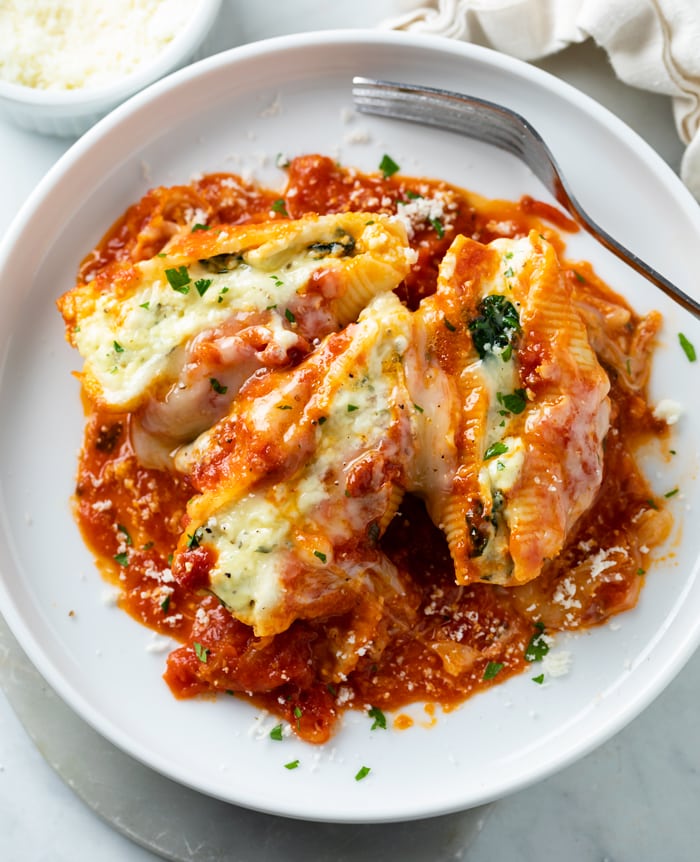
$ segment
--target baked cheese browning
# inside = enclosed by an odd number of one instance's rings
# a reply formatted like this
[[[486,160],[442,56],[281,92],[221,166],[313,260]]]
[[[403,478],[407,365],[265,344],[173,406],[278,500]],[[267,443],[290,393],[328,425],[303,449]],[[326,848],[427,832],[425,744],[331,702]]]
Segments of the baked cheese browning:
[[[309,342],[351,322],[375,293],[393,290],[406,274],[414,258],[401,225],[377,214],[346,213],[328,216],[307,216],[298,220],[179,232],[155,258],[131,264],[121,263],[108,267],[87,283],[82,283],[59,299],[70,342],[76,346],[85,360],[82,379],[89,398],[102,409],[137,412],[136,425],[147,435],[155,436],[170,448],[204,430],[224,414],[239,387],[257,368],[284,365],[309,351]]]
[[[254,378],[241,390],[228,416],[175,459],[180,468],[189,470],[192,482],[201,492],[188,506],[189,523],[175,555],[174,573],[182,583],[192,579],[212,590],[240,621],[252,626],[258,637],[285,631],[294,620],[339,615],[360,606],[367,617],[367,602],[380,606],[405,590],[394,565],[378,550],[378,541],[398,508],[405,483],[404,468],[411,456],[416,414],[406,385],[403,357],[411,347],[412,315],[392,293],[375,296],[356,322],[341,333],[330,335],[299,367]]]
[[[560,553],[572,526],[593,501],[602,479],[602,444],[609,425],[608,380],[588,342],[585,327],[572,301],[570,285],[562,276],[554,249],[534,231],[518,240],[498,239],[486,247],[459,236],[442,262],[437,294],[422,302],[418,315],[433,334],[433,349],[441,365],[460,382],[455,435],[459,461],[450,495],[428,502],[430,513],[446,532],[459,584],[481,580],[504,585],[519,585],[539,576],[545,562]]]

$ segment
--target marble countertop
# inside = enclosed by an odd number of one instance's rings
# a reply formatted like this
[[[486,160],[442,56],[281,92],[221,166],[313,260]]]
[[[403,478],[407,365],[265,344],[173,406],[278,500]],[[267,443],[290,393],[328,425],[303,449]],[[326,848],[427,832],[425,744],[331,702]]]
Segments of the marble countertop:
[[[697,858],[700,828],[695,805],[700,796],[700,737],[696,732],[696,694],[700,689],[700,654],[694,657],[664,693],[633,723],[594,753],[549,779],[498,802],[483,819],[480,832],[469,850],[457,851],[455,857],[490,862],[519,859],[523,862],[561,858],[571,862],[654,862],[661,859],[680,862]],[[157,856],[132,842],[90,810],[45,762],[0,690],[0,859],[10,862],[84,862],[97,858],[104,862],[156,860]],[[666,99],[626,87],[615,80],[603,52],[586,43],[538,64],[592,95],[632,126],[677,170],[682,150],[672,123],[670,103]],[[214,47],[219,50],[253,40],[300,30],[375,25],[397,8],[392,0],[354,0],[352,15],[336,5],[304,0],[288,3],[276,0],[263,4],[247,0],[227,1]],[[31,190],[71,142],[21,132],[0,119],[0,230],[4,230]],[[243,860],[234,846],[222,859]],[[290,845],[289,859],[302,857]],[[188,858],[199,860],[195,849]]]

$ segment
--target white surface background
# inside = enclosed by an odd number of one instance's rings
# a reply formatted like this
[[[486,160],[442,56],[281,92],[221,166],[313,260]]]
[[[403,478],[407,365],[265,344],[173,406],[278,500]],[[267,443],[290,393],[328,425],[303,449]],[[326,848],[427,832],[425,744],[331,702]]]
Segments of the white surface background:
[[[562,858],[572,862],[612,860],[695,860],[700,829],[695,807],[700,795],[700,742],[695,731],[694,693],[700,689],[700,657],[696,657],[655,704],[616,738],[581,762],[537,786],[498,803],[475,844],[463,857],[481,862]],[[0,859],[4,862],[49,860],[79,862],[99,857],[102,862],[155,859],[95,817],[45,764],[0,693]],[[355,0],[351,13],[336,5],[304,0],[259,3],[229,0],[213,47],[219,49],[285,32],[332,27],[373,26],[395,8],[389,0]],[[602,55],[590,46],[580,46],[544,63],[544,67],[584,89],[628,122],[677,169],[681,148],[673,130],[670,107],[665,99],[625,88],[613,80]],[[0,122],[0,230],[5,228],[30,191],[67,146],[69,142],[37,137]],[[229,859],[239,859],[233,846]]]

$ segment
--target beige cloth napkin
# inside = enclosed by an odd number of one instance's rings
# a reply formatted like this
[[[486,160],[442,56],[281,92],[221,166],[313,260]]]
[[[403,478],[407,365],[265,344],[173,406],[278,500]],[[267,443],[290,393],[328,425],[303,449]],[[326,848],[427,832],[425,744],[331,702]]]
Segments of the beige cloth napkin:
[[[393,28],[446,36],[488,46],[524,60],[532,60],[554,53],[570,44],[591,37],[606,50],[617,76],[627,84],[671,96],[678,134],[686,146],[681,166],[681,177],[695,197],[700,201],[700,0],[428,0],[420,5],[402,0],[403,7],[415,7],[384,24]]]

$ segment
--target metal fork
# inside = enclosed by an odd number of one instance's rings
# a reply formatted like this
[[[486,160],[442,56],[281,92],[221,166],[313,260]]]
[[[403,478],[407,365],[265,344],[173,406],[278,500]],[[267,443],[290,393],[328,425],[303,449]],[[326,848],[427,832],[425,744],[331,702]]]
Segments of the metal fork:
[[[578,223],[598,241],[623,261],[658,287],[684,308],[700,320],[700,304],[613,238],[587,215],[570,190],[550,150],[540,135],[525,118],[503,106],[473,97],[441,89],[359,77],[353,78],[353,97],[356,108],[362,112],[414,122],[456,132],[498,147],[520,158]]]

